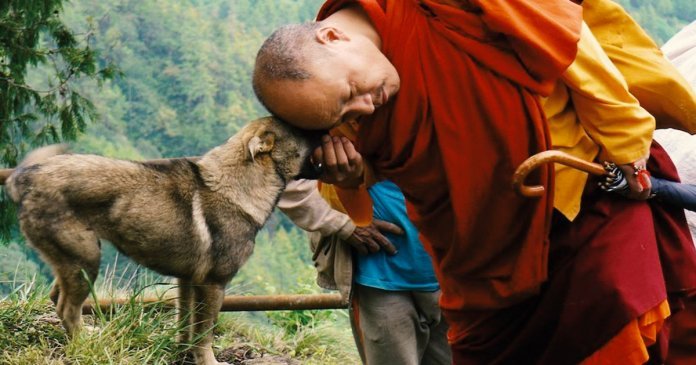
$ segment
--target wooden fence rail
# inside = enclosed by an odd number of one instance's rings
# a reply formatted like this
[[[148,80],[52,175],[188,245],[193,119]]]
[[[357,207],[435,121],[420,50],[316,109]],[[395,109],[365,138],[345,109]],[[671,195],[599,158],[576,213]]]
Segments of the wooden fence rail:
[[[347,303],[344,302],[340,294],[294,294],[292,295],[265,295],[243,296],[226,296],[223,301],[221,311],[225,312],[242,311],[265,311],[298,310],[341,309],[347,308]],[[125,305],[129,303],[131,299],[116,298],[99,300],[98,305],[102,312],[107,312],[112,308]],[[150,297],[141,299],[135,299],[136,303],[149,303],[164,302],[166,307],[174,308],[175,304],[175,298],[163,298]],[[83,305],[83,314],[91,314],[96,310],[93,302],[89,301]]]
[[[14,170],[15,169],[0,169],[0,184],[4,185],[4,184],[6,180]]]

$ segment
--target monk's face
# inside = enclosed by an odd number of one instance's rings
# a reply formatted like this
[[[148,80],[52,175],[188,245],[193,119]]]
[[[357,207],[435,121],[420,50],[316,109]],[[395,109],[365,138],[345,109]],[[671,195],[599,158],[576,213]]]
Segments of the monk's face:
[[[299,81],[293,80],[278,81],[273,87],[267,89],[266,100],[272,110],[281,118],[298,127],[306,129],[329,129],[347,121],[355,120],[361,116],[372,114],[379,107],[383,105],[398,92],[400,83],[399,77],[395,68],[373,43],[359,38],[354,38],[348,41],[338,42],[329,47],[317,47],[305,68],[312,76],[308,79]]]

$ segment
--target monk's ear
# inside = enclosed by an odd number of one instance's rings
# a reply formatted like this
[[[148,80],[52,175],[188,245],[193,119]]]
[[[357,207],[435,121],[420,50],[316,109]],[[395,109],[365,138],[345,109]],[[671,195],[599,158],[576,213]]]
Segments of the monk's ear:
[[[273,148],[275,139],[275,133],[268,131],[260,131],[248,140],[247,145],[251,160],[255,160],[253,159],[260,154],[267,153],[271,152]]]
[[[318,42],[322,44],[329,44],[336,41],[345,41],[350,40],[350,37],[344,32],[337,28],[329,26],[324,26],[326,27],[321,27],[315,31],[315,37]]]

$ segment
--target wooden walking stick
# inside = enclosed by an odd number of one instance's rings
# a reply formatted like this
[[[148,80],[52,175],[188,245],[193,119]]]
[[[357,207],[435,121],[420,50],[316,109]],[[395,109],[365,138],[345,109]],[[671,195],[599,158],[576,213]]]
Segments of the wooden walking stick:
[[[605,175],[609,173],[605,167],[597,163],[589,162],[576,157],[561,151],[553,150],[549,150],[534,155],[528,158],[522,163],[518,167],[513,176],[513,185],[517,192],[526,197],[539,197],[543,195],[545,191],[545,187],[541,185],[525,185],[524,183],[527,176],[534,170],[539,167],[548,163],[559,163],[595,175]]]
[[[605,191],[617,193],[626,196],[631,192],[623,172],[615,164],[607,162],[603,165],[582,160],[561,151],[550,150],[539,153],[528,158],[518,167],[513,176],[513,187],[524,197],[538,197],[544,195],[545,187],[540,185],[530,186],[523,183],[530,172],[544,164],[552,162],[569,166],[594,175],[607,176],[608,178],[600,184],[600,188]],[[643,188],[651,188],[650,198],[657,198],[660,202],[665,203],[691,211],[696,211],[696,185],[682,183],[652,176],[646,169],[639,169],[634,172]]]
[[[348,302],[344,300],[340,294],[335,293],[333,294],[293,294],[271,295],[237,296],[238,295],[225,296],[221,308],[221,312],[246,311],[267,311],[300,310],[343,309],[348,308]],[[135,299],[125,298],[102,299],[97,303],[90,301],[86,302],[83,306],[83,314],[92,314],[98,306],[102,312],[109,311],[111,308],[126,305],[132,300],[138,303],[146,304],[150,303],[163,303],[166,308],[173,308],[174,304],[175,298],[167,298],[148,297]]]

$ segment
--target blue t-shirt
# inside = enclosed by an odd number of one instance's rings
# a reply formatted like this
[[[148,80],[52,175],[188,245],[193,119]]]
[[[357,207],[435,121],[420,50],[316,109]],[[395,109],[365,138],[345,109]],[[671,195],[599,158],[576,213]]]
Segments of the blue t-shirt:
[[[354,279],[356,283],[366,286],[387,290],[403,290],[434,291],[440,288],[434,273],[430,256],[426,253],[418,237],[418,232],[407,216],[404,197],[401,191],[392,181],[381,181],[368,189],[374,204],[374,218],[394,223],[404,229],[404,235],[384,234],[394,244],[398,252],[395,256],[387,255],[383,250],[365,255],[355,255],[357,259],[356,271]]]

